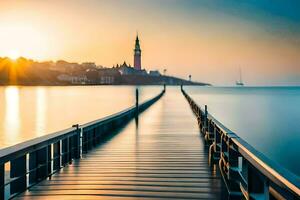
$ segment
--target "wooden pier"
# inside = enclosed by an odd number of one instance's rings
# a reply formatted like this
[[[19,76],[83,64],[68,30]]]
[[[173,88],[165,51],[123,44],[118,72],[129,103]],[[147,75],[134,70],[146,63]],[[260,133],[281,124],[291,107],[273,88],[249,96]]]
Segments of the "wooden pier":
[[[259,153],[209,114],[206,106],[203,111],[185,91],[174,88],[169,88],[175,91],[165,94],[165,89],[157,96],[143,103],[138,103],[138,91],[135,106],[108,117],[81,125],[76,125],[69,129],[41,137],[0,151],[0,199],[101,199],[299,199],[299,180],[266,159]],[[9,162],[9,177],[5,177],[5,169]]]
[[[177,96],[172,96],[167,94],[159,101],[145,112],[139,116],[138,120],[131,121],[126,127],[113,137],[84,155],[82,159],[76,160],[71,164],[52,176],[50,180],[46,180],[39,183],[17,197],[17,199],[94,199],[98,198],[105,199],[140,199],[144,198],[157,199],[221,199],[221,192],[222,185],[220,175],[210,169],[207,163],[208,159],[208,155],[205,149],[203,141],[199,136],[199,130],[195,119],[187,103],[183,103],[184,107],[177,107],[178,101],[183,102],[185,100],[178,89]],[[172,125],[176,123],[176,127]]]

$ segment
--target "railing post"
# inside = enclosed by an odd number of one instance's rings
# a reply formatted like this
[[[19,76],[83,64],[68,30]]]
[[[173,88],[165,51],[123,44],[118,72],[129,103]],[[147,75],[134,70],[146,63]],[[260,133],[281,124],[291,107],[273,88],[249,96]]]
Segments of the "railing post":
[[[261,199],[269,199],[269,186],[267,181],[265,177],[254,167],[249,163],[247,165],[247,186],[248,198],[252,199],[251,198],[251,196],[255,196],[260,195],[260,197],[264,197]]]
[[[219,159],[220,157],[220,151],[221,139],[221,135],[219,131],[219,129],[218,131],[216,125],[214,125],[214,147],[215,155],[216,159]]]
[[[240,195],[241,195],[239,182],[240,177],[239,172],[239,154],[234,146],[233,142],[232,141],[231,136],[227,135],[226,137],[225,135],[227,145],[228,161],[228,172],[227,176],[229,185],[230,193],[230,194],[234,199],[236,197],[240,199]]]
[[[62,166],[66,166],[66,164],[67,164],[69,160],[69,157],[68,153],[69,155],[68,148],[68,138],[66,138],[62,140],[62,145],[61,149],[62,147],[62,153],[61,151],[62,155]]]
[[[47,164],[47,176],[51,176],[53,168],[52,165],[53,167],[52,163],[53,159],[52,161],[52,149],[51,145],[48,145],[47,150],[47,162],[46,160]]]
[[[77,135],[77,140],[78,150],[76,154],[76,158],[80,159],[82,155],[83,142],[82,138],[83,132],[83,128],[80,127],[78,130]]]
[[[139,91],[137,87],[136,89],[136,115],[140,114],[139,113]]]
[[[31,152],[29,155],[29,172],[30,170],[29,175],[29,185],[30,185],[34,184],[37,180],[37,155],[36,150],[35,152]]]
[[[5,191],[4,193],[5,189],[5,171],[4,164],[5,166],[4,162],[3,165],[1,162],[0,167],[0,199],[5,199]]]
[[[205,124],[207,127],[207,118],[208,114],[207,105],[205,105]]]
[[[92,136],[93,140],[92,138],[93,144],[93,148],[96,147],[97,143],[97,136],[96,127],[92,129]]]
[[[44,147],[44,148],[37,150],[37,156],[36,154],[37,162],[37,179],[38,181],[42,180],[47,177],[48,173],[48,155],[48,147]]]
[[[213,122],[212,126],[213,130],[213,137],[212,144],[210,146],[211,158],[211,162],[214,163],[220,159],[220,145],[221,145],[220,141],[221,137],[219,133],[218,135],[218,131],[216,126]]]
[[[71,127],[74,127],[76,128],[76,135],[74,137],[73,145],[75,146],[72,146],[76,149],[71,151],[75,151],[74,153],[74,157],[75,159],[79,159],[80,157],[80,134],[81,130],[79,128],[79,124],[76,124]]]
[[[93,147],[93,136],[94,132],[93,134],[93,129],[92,129],[87,132],[88,138],[88,150],[91,150]]]
[[[53,144],[53,170],[56,171],[60,169],[61,167],[61,142],[59,141]]]
[[[207,119],[206,122],[207,120],[207,127],[205,135],[205,140],[208,145],[209,145],[213,144],[214,140],[214,132],[211,131],[214,131],[214,127],[213,126],[212,121]]]
[[[89,132],[84,129],[82,129],[82,152],[83,154],[87,153],[88,149],[88,140],[87,133]]]
[[[5,199],[5,169],[4,165],[6,164],[0,164],[0,199]]]
[[[207,119],[208,113],[207,109],[207,105],[205,105],[204,117],[203,122],[204,122],[203,125],[202,133],[204,136],[207,130],[207,124],[208,126],[207,122],[208,120]]]
[[[101,131],[102,133],[101,129],[102,131],[101,126],[97,126],[96,130],[97,136],[97,144],[100,144],[101,140]]]
[[[10,184],[10,193],[13,194],[21,192],[26,190],[27,186],[26,172],[27,172],[26,158],[26,154],[12,161],[11,162],[10,172],[10,176],[12,179],[16,178]]]
[[[72,137],[68,137],[67,139],[68,143],[67,147],[68,155],[67,153],[68,157],[68,163],[71,164],[72,164],[72,158],[73,160],[72,155],[72,151],[73,143],[72,145],[73,141]]]

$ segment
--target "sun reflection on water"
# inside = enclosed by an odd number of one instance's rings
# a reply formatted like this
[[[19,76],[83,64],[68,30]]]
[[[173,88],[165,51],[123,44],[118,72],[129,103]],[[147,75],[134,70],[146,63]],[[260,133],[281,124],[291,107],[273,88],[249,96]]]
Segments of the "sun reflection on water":
[[[6,87],[4,92],[5,94],[5,122],[4,133],[8,139],[12,141],[13,142],[18,135],[20,128],[20,117],[19,113],[20,111],[19,92],[19,88],[15,86],[10,86],[12,87]]]
[[[37,136],[41,136],[45,134],[46,124],[46,93],[45,88],[41,87],[38,87],[36,93],[36,124],[35,122],[36,128],[36,132]]]

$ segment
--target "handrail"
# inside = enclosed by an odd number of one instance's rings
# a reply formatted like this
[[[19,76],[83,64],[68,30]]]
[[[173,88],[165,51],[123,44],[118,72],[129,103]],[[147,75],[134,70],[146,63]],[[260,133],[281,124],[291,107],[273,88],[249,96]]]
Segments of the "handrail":
[[[85,128],[95,124],[102,123],[108,120],[110,120],[115,117],[120,116],[127,113],[136,108],[135,104],[134,106],[132,106],[119,112],[109,115],[103,118],[92,121],[81,125],[80,127]],[[164,93],[164,91],[160,93],[160,94],[155,97],[145,101],[140,105],[138,106],[140,107],[144,105],[146,105],[157,99],[159,99]]]
[[[300,180],[297,176],[270,160],[233,132],[216,119],[206,111],[201,109],[193,99],[182,89],[182,93],[186,98],[198,120],[199,126],[207,144],[209,145],[210,155],[210,162],[219,163],[220,171],[230,196],[235,197],[241,197],[242,196],[247,199],[268,199],[272,197],[275,199],[300,199]]]
[[[72,127],[67,129],[50,134],[33,139],[2,149],[0,149],[0,165],[7,162],[11,160],[11,156],[16,158],[23,154],[24,154],[24,152],[30,153],[31,152],[49,145],[49,143],[53,143],[55,140],[59,140],[67,134],[69,135],[72,131],[73,133],[77,129]]]
[[[300,197],[300,182],[299,178],[289,171],[279,165],[273,161],[272,161],[259,152],[242,139],[240,138],[232,138],[233,142],[239,147],[239,151],[243,157],[250,157],[246,160],[250,161],[251,164],[257,168],[259,168],[261,172],[271,180],[278,185],[282,187],[284,187]]]
[[[82,155],[86,153],[91,149],[95,147],[101,143],[103,138],[110,134],[114,130],[119,128],[124,125],[130,120],[145,110],[162,97],[165,92],[165,89],[154,97],[140,104],[138,102],[138,97],[136,104],[124,110],[106,117],[86,123],[82,125],[74,125],[73,127],[27,141],[0,150],[0,199],[10,199],[41,181],[47,178],[65,166],[72,163],[73,159],[80,159]],[[5,168],[9,161],[10,173],[8,179],[6,179]],[[4,193],[9,190],[8,194]],[[137,98],[138,96],[138,89],[137,91]]]
[[[82,128],[85,128],[95,124],[99,123],[103,122],[102,123],[115,117],[119,116],[128,112],[133,109],[135,109],[135,106],[132,106],[128,108],[121,111],[107,116],[103,118],[99,119],[89,122],[86,123],[81,125]]]

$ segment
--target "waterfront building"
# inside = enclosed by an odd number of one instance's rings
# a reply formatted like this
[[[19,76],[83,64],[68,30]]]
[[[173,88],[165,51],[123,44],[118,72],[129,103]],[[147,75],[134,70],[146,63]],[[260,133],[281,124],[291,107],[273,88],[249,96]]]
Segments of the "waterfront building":
[[[121,74],[117,69],[113,68],[103,68],[98,71],[98,81],[99,79],[98,83],[101,84],[105,84],[109,85],[113,84],[117,84],[120,78]]]
[[[113,76],[101,76],[100,83],[101,84],[109,85],[114,84],[115,77]]]
[[[57,80],[68,83],[73,84],[87,84],[88,82],[87,76],[85,74],[75,75],[61,74],[57,76]]]
[[[86,68],[96,68],[97,67],[95,63],[93,62],[85,62],[80,65]]]
[[[132,67],[125,62],[121,65],[116,67],[121,74],[122,75],[136,74],[134,73],[136,72],[135,68]]]
[[[157,70],[150,70],[149,73],[150,76],[161,76],[160,72]]]

